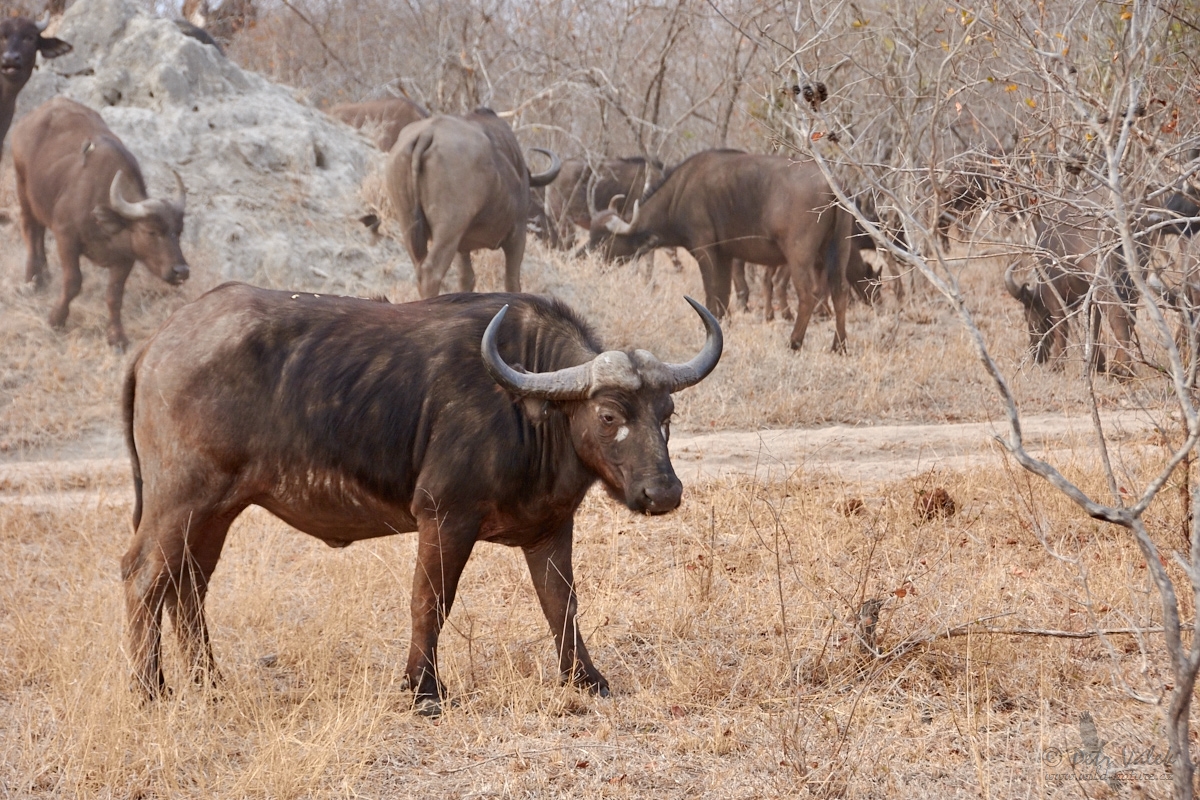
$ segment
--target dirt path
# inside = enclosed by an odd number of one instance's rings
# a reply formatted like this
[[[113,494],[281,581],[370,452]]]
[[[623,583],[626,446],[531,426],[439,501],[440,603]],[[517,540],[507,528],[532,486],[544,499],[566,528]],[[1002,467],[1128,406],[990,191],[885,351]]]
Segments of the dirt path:
[[[1003,422],[989,423],[887,425],[855,427],[837,426],[813,429],[715,432],[707,434],[675,433],[670,445],[675,469],[686,483],[736,475],[753,476],[763,480],[783,480],[798,470],[868,486],[932,470],[955,471],[1000,461],[1002,451],[994,437],[1007,432]],[[34,460],[0,462],[0,502],[40,506],[64,502],[122,504],[131,501],[129,464],[119,437],[107,435],[42,453]],[[1023,418],[1026,446],[1037,456],[1065,453],[1084,458],[1094,457],[1091,421],[1084,417],[1038,416]],[[1154,427],[1146,412],[1107,412],[1103,419],[1110,441],[1138,446],[1147,443]]]

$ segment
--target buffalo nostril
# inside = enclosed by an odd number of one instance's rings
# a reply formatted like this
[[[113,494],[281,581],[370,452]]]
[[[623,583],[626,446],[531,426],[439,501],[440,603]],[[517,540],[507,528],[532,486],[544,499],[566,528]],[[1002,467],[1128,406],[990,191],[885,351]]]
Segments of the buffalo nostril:
[[[668,483],[648,486],[642,489],[647,510],[658,512],[670,511],[679,506],[682,494],[682,485],[677,479]]]
[[[176,265],[172,271],[172,281],[175,283],[181,283],[187,280],[190,275],[190,269],[185,265]]]

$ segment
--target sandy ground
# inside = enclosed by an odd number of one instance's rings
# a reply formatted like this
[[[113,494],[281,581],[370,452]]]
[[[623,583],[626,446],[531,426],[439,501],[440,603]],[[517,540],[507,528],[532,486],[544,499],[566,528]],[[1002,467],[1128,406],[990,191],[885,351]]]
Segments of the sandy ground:
[[[699,483],[735,476],[752,477],[762,481],[786,480],[799,472],[866,488],[927,472],[956,472],[972,467],[999,464],[1006,454],[997,437],[1008,435],[1006,419],[983,423],[835,426],[807,429],[714,432],[708,434],[678,433],[671,436],[672,463],[685,483]],[[0,462],[0,501],[40,506],[69,502],[120,504],[130,501],[129,463],[119,433],[111,431],[84,441],[32,454],[25,459]],[[1052,460],[1097,457],[1091,420],[1085,417],[1041,415],[1021,419],[1026,447],[1034,456]],[[1112,447],[1149,445],[1155,427],[1147,411],[1107,412],[1101,418]]]

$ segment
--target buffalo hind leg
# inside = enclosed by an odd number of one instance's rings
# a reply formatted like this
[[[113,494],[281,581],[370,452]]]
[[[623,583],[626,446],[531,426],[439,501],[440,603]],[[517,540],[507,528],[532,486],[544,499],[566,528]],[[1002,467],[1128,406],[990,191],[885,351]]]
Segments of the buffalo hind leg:
[[[440,294],[443,281],[452,264],[456,254],[460,236],[441,239],[435,238],[425,258],[416,268],[419,296],[424,299],[435,297]]]
[[[505,292],[516,293],[521,292],[520,275],[526,243],[525,238],[525,230],[521,226],[502,244],[502,249],[505,259]]]
[[[459,292],[473,292],[475,287],[476,278],[472,262],[470,252],[460,252],[455,257],[454,264],[458,272]]]
[[[572,563],[573,521],[568,520],[552,537],[537,546],[523,548],[534,586],[544,613],[553,633],[558,651],[561,680],[604,697],[610,696],[609,683],[593,665],[578,627],[577,616],[577,598],[574,585]]]
[[[216,676],[203,615],[203,598],[232,517],[220,521],[207,519],[188,510],[165,517],[148,508],[130,548],[122,559],[122,578],[125,586],[129,655],[133,665],[134,687],[150,700],[161,696],[166,690],[161,664],[162,612],[165,605],[171,607],[185,653],[195,677]]]
[[[433,508],[418,519],[418,551],[413,581],[411,608],[412,634],[406,669],[405,685],[414,692],[414,706],[418,714],[426,716],[439,716],[446,689],[437,672],[437,645],[440,632],[451,609],[461,575],[478,533],[478,519],[452,521]]]
[[[193,682],[197,685],[215,687],[221,679],[213,656],[204,609],[204,604],[208,585],[223,547],[228,529],[234,517],[211,521],[203,531],[197,529],[189,536],[178,578],[172,582],[166,597],[166,606],[169,612]]]

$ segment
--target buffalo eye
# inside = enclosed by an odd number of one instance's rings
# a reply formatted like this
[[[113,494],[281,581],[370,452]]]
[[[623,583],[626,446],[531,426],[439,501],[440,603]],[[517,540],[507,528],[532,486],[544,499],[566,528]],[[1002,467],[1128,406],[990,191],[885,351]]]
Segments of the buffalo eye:
[[[602,423],[609,426],[616,424],[616,417],[611,411],[601,411],[599,414],[599,418]]]

